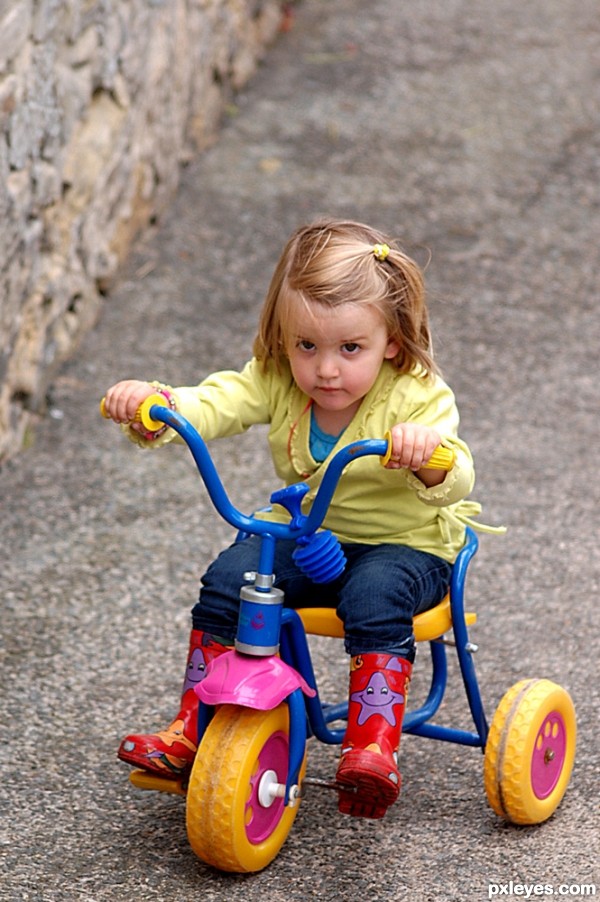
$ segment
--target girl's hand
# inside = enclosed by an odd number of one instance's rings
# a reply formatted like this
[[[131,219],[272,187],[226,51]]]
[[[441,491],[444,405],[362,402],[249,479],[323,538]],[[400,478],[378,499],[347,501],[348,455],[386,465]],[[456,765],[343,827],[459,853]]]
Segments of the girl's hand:
[[[404,468],[412,470],[428,486],[440,484],[444,479],[446,475],[445,471],[434,469],[423,470],[424,465],[428,462],[435,449],[441,442],[441,438],[438,432],[430,427],[415,423],[401,423],[396,425],[391,429],[392,443],[392,451],[390,459],[386,466],[390,469],[399,469]]]
[[[133,422],[137,410],[144,400],[156,391],[155,387],[146,382],[135,380],[126,380],[117,383],[106,391],[104,403],[106,414],[118,424],[130,424],[132,429],[141,433],[146,432],[141,424]]]

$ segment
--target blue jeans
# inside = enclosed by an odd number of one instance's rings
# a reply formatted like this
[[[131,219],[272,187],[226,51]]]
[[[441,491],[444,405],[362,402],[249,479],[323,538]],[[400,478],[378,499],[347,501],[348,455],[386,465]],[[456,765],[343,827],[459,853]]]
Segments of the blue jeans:
[[[452,569],[451,564],[434,555],[405,546],[392,544],[372,545],[353,543],[342,544],[347,560],[347,567],[338,579],[326,585],[315,584],[299,570],[291,557],[296,545],[293,540],[277,542],[274,571],[276,576],[274,585],[285,592],[286,607],[333,607],[344,624],[346,651],[351,655],[372,652],[387,652],[413,660],[415,655],[415,643],[412,625],[413,616],[432,607],[442,600],[448,590]],[[193,627],[230,641],[235,638],[239,604],[239,594],[244,572],[256,570],[259,553],[259,538],[250,537],[229,547],[212,563],[203,577],[199,600],[192,612]]]

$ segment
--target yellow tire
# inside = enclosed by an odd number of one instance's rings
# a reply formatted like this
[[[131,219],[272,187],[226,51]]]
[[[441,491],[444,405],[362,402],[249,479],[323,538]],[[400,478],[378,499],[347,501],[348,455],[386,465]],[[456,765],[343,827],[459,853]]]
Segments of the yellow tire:
[[[265,786],[270,782],[285,784],[288,770],[289,730],[288,708],[285,703],[270,711],[261,711],[228,705],[219,708],[207,729],[196,757],[188,785],[186,818],[188,838],[194,852],[206,863],[220,870],[241,873],[261,870],[275,858],[286,839],[298,811],[299,799],[293,807],[285,807],[282,798],[265,797]],[[306,762],[300,770],[303,778]]]
[[[509,689],[502,699],[494,715],[486,744],[484,764],[484,784],[489,804],[498,815],[513,823],[530,825],[543,822],[552,815],[562,800],[569,781],[574,761],[576,742],[576,721],[574,707],[568,692],[558,685],[546,679],[531,679],[521,681]]]

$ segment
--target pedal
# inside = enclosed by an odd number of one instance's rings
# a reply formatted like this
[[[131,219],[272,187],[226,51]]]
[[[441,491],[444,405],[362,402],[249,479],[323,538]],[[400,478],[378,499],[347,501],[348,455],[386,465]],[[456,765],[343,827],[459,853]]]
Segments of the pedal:
[[[341,784],[334,780],[327,780],[316,778],[305,777],[302,782],[302,788],[306,785],[315,786],[320,788],[329,789],[337,791],[342,791],[348,793],[357,793],[357,788],[348,786]]]
[[[162,777],[137,768],[131,772],[129,776],[130,782],[138,789],[149,791],[156,791],[186,796],[186,789],[181,778],[176,778]]]

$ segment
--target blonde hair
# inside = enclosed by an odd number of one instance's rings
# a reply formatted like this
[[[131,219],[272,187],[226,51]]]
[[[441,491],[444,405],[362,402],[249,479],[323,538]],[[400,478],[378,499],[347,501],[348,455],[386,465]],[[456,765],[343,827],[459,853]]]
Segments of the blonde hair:
[[[388,337],[399,343],[399,351],[392,361],[399,371],[407,372],[417,368],[424,377],[438,372],[433,359],[423,276],[420,267],[398,247],[396,243],[371,227],[351,220],[322,220],[299,228],[289,239],[276,266],[260,315],[258,331],[254,344],[254,353],[267,369],[271,360],[278,370],[285,351],[292,298],[333,308],[346,303],[375,305],[382,312],[388,331]],[[382,260],[376,245],[384,245],[389,251]]]

